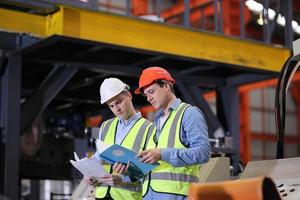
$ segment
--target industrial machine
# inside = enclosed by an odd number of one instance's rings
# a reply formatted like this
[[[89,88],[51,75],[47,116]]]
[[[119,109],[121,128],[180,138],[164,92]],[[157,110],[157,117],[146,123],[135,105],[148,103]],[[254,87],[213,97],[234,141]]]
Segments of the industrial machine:
[[[294,56],[291,56],[285,63],[282,69],[276,90],[275,109],[278,139],[277,144],[277,159],[273,160],[253,161],[248,163],[244,171],[241,175],[239,180],[220,182],[207,185],[203,184],[195,184],[190,189],[190,199],[195,200],[200,199],[223,199],[227,200],[231,199],[233,200],[243,198],[243,199],[260,200],[260,199],[267,200],[279,199],[290,200],[300,200],[300,157],[283,159],[284,151],[284,142],[286,102],[286,93],[294,74],[300,66],[300,38],[293,43]],[[239,188],[232,189],[237,186]]]

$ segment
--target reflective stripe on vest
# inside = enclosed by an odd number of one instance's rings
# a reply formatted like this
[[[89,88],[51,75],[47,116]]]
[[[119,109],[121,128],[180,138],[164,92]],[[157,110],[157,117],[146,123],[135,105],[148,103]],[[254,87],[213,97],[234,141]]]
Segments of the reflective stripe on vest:
[[[136,183],[135,185],[131,184],[124,183],[124,184],[121,185],[123,186],[114,186],[114,188],[126,189],[127,190],[133,192],[137,192],[141,191],[141,185],[140,185],[137,187]],[[108,189],[109,185],[105,183],[101,183],[101,187],[107,187]]]
[[[134,142],[132,149],[134,151],[137,153],[139,152],[142,142],[142,141],[144,138],[145,132],[147,128],[148,128],[151,123],[150,121],[145,120],[145,121],[141,127],[140,127]]]
[[[149,128],[145,143],[145,146],[148,144],[151,137],[151,136],[155,135],[156,131],[155,125],[153,124],[151,124]]]
[[[105,136],[106,138],[106,134],[107,134],[110,127],[114,120],[115,119],[112,119],[108,120],[104,122],[106,124],[103,125],[103,129],[101,133],[101,140],[104,141]]]
[[[139,118],[131,128],[121,143],[121,145],[136,152],[142,150],[146,140],[146,134],[150,129],[151,125],[152,125],[150,121],[143,119],[145,118]],[[106,194],[109,190],[111,196],[115,199],[142,199],[141,189],[141,185],[134,183],[133,184],[129,183],[126,183],[121,186],[110,186],[103,184],[99,187],[97,187],[96,192],[96,198],[104,198]],[[118,122],[118,118],[114,118],[104,122],[101,134],[101,138],[105,143],[110,144],[115,144],[115,138]],[[104,167],[109,174],[112,170],[112,166],[108,164],[104,164]]]
[[[168,163],[163,161],[159,161],[160,166],[154,169],[150,175],[150,185],[153,190],[157,192],[169,193],[178,194],[186,196],[187,194],[189,185],[194,182],[198,182],[199,165],[186,166],[182,167],[174,167]],[[169,115],[162,128],[157,145],[154,140],[155,135],[152,135],[147,145],[147,149],[154,148],[187,148],[180,142],[180,134],[183,115],[185,111],[190,105],[183,103],[181,103],[177,109],[172,111]],[[143,191],[144,196],[148,190],[149,180],[148,178],[144,180]]]
[[[191,175],[175,173],[158,172],[156,173],[151,174],[151,180],[172,180],[176,181],[191,182],[191,183],[195,182],[199,182],[199,178],[200,177]],[[149,180],[148,175],[146,179],[147,181]]]

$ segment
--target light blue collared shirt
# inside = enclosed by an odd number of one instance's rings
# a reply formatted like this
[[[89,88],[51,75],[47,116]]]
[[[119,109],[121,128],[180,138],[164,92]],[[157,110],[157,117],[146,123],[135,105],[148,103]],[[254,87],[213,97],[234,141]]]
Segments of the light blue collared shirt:
[[[194,106],[192,106],[187,108],[183,116],[181,128],[180,138],[183,144],[188,147],[179,149],[173,148],[169,148],[161,149],[161,160],[170,163],[172,166],[177,167],[206,163],[210,158],[211,150],[209,141],[208,136],[208,130],[204,115],[201,110]],[[183,200],[188,198],[181,195],[176,195],[164,193],[158,193],[149,188],[147,195],[142,199],[149,200],[163,199],[166,200]],[[159,127],[163,127],[159,125],[160,119],[164,114],[162,110],[159,110],[154,118],[154,124],[157,126],[156,139],[160,139],[159,138],[161,131]],[[181,99],[176,99],[171,105],[169,109],[171,111],[178,108],[181,102]]]
[[[134,115],[127,120],[122,120],[124,119],[119,118],[117,126],[116,134],[115,139],[115,144],[119,144],[120,145],[124,139],[127,134],[133,126],[137,121],[138,120],[142,117],[140,112],[136,112]],[[102,124],[99,131],[99,138],[101,141],[101,136],[103,127]]]

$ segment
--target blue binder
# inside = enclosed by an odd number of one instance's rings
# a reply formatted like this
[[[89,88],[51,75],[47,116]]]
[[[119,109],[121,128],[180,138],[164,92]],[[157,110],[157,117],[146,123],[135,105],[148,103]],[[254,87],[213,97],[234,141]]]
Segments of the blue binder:
[[[100,154],[100,157],[108,163],[113,164],[117,162],[121,163],[126,164],[130,161],[130,165],[128,169],[129,176],[137,178],[142,178],[146,175],[153,169],[159,165],[158,163],[154,164],[142,163],[144,162],[139,161],[139,158],[135,158],[137,154],[135,152],[128,149],[117,144],[114,144]]]

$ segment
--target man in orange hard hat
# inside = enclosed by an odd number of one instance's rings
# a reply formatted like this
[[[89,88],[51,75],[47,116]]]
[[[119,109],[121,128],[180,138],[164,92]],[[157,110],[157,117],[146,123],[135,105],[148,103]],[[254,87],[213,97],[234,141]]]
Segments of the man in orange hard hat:
[[[178,200],[187,199],[188,189],[189,185],[194,182],[198,182],[199,164],[207,162],[210,158],[210,146],[208,138],[208,133],[207,126],[204,115],[198,108],[185,103],[175,96],[173,87],[175,81],[168,71],[160,67],[150,67],[143,70],[139,80],[139,88],[135,90],[135,94],[143,94],[156,110],[158,110],[154,118],[154,123],[157,130],[150,138],[145,150],[139,153],[140,160],[146,163],[152,163],[159,162],[160,166],[154,169],[145,180],[143,186],[143,199],[150,200],[148,199]]]

